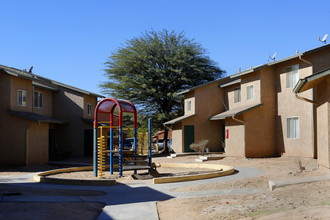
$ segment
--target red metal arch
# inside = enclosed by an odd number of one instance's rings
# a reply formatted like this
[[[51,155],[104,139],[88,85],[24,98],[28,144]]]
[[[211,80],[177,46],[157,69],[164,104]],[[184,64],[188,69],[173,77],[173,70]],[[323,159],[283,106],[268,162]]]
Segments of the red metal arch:
[[[95,123],[94,126],[98,128],[98,118],[99,120],[98,114],[101,113],[106,113],[110,114],[110,126],[112,126],[113,118],[113,114],[116,107],[118,107],[119,111],[119,127],[122,127],[123,123],[122,122],[122,116],[123,112],[132,113],[134,114],[134,128],[137,128],[137,112],[135,107],[133,103],[129,101],[125,100],[118,100],[111,98],[105,98],[98,103],[95,109],[94,116]]]

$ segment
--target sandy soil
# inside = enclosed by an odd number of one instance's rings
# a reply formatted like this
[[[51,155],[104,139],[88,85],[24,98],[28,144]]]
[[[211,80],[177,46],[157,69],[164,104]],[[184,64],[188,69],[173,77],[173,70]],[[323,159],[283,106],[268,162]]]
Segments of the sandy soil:
[[[232,195],[208,197],[183,199],[182,198],[165,201],[157,203],[160,219],[178,219],[178,213],[184,213],[184,215],[180,215],[179,219],[238,219],[242,218],[251,219],[301,219],[305,218],[316,219],[330,219],[330,181],[322,181],[313,183],[294,185],[276,189],[266,193],[262,193],[239,195]],[[312,176],[327,175],[328,171],[324,169],[318,169],[316,160],[311,159],[287,158],[253,159],[225,158],[224,160],[212,161],[206,163],[217,163],[234,166],[253,167],[262,169],[266,171],[264,175],[247,179],[222,183],[222,182],[199,185],[189,186],[174,189],[173,191],[203,191],[212,190],[235,189],[268,188],[268,181],[273,180],[288,179]],[[177,160],[188,160],[194,158],[179,158]]]
[[[138,173],[141,179],[135,179],[131,176],[134,174],[133,171],[124,171],[122,177],[119,177],[119,174],[117,170],[115,170],[114,174],[110,175],[109,169],[103,173],[103,178],[95,177],[93,171],[70,172],[66,173],[61,173],[53,175],[49,175],[48,177],[53,178],[75,179],[94,180],[105,179],[103,180],[111,179],[115,179],[116,182],[129,184],[132,183],[147,183],[152,184],[152,176],[150,176],[146,170],[140,170],[136,173]],[[177,168],[157,167],[156,171],[160,173],[160,177],[172,176],[193,175],[209,172],[215,172],[214,170],[206,169],[201,169]]]

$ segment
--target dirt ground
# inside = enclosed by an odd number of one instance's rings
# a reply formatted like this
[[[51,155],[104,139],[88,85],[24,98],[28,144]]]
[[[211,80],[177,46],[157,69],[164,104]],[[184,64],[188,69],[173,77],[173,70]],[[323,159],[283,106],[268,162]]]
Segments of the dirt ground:
[[[263,191],[263,193],[256,193],[236,195],[214,196],[194,198],[177,198],[157,203],[160,220],[167,219],[302,219],[306,218],[311,219],[330,219],[330,181],[321,181],[312,183],[293,185],[276,189],[273,191]],[[266,171],[264,175],[236,181],[226,182],[221,182],[181,187],[171,190],[177,192],[240,189],[268,189],[268,180],[279,180],[315,176],[327,175],[330,171],[317,167],[317,160],[304,158],[277,158],[255,159],[245,159],[228,157],[221,160],[213,160],[204,163],[211,163],[244,167],[258,168]],[[22,169],[4,168],[0,169],[0,175],[4,176],[11,175],[15,175],[57,168],[52,166],[41,166],[43,167],[26,168]],[[188,156],[169,159],[164,157],[160,158],[153,158],[153,162],[158,163],[193,162],[199,156]],[[193,172],[201,172],[201,170],[172,169],[166,168],[158,168],[159,173],[168,173],[175,172],[183,174]],[[89,211],[95,208],[95,212],[90,212],[91,219],[100,211],[100,205],[96,204],[85,204]],[[125,173],[125,178],[119,179],[125,183],[137,182],[130,177],[130,173]],[[83,174],[64,174],[70,176],[63,176],[60,178],[70,178],[76,175],[87,175],[90,179],[90,173],[80,172]],[[13,192],[18,189],[5,188],[5,185],[0,185],[0,191]],[[47,193],[42,191],[32,192],[26,189],[25,194],[32,195]],[[99,192],[82,192],[79,191],[71,193],[92,195]],[[42,208],[44,204],[29,204],[37,207],[31,207],[31,210]],[[59,190],[52,193],[59,194],[65,194],[66,192]],[[0,214],[3,206],[0,203]],[[149,184],[149,180],[142,180]]]
[[[302,219],[306,218],[313,219],[330,219],[330,181],[322,181],[313,183],[293,185],[262,193],[238,195],[232,195],[196,198],[183,198],[173,199],[157,203],[160,219],[178,219],[178,217],[178,213],[186,213],[179,217],[179,219]],[[303,158],[279,158],[257,159],[248,159],[232,158],[228,157],[221,160],[205,162],[208,163],[216,163],[233,166],[250,167],[262,169],[266,171],[265,175],[231,182],[221,182],[206,184],[181,187],[173,190],[177,192],[240,189],[256,189],[268,188],[268,180],[279,180],[313,176],[325,175],[329,173],[326,169],[318,168],[316,160]],[[195,157],[177,158],[176,161],[192,161]]]

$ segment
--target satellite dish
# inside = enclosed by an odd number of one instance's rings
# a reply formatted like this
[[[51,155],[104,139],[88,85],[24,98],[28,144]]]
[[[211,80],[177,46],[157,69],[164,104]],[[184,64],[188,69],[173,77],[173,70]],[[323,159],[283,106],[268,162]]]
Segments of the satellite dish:
[[[272,58],[274,61],[277,53],[276,51],[272,57]]]
[[[323,38],[322,37],[322,41],[319,36],[318,39],[318,40],[324,43],[325,44],[326,44],[326,40],[328,36],[328,34],[325,34]]]
[[[269,54],[269,59],[273,60],[274,62],[275,60],[275,58],[277,53],[276,51],[272,57],[271,58]]]
[[[326,42],[326,38],[328,37],[328,33],[327,35],[326,33],[322,40],[322,42]]]

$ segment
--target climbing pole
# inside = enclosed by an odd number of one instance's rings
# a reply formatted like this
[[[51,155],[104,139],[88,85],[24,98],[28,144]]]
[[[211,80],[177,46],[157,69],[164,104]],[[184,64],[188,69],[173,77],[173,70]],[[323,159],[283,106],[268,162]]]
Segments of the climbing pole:
[[[99,178],[103,178],[104,177],[105,165],[106,151],[105,153],[106,148],[105,141],[105,136],[101,136],[97,138],[98,148],[98,169],[97,175]]]

